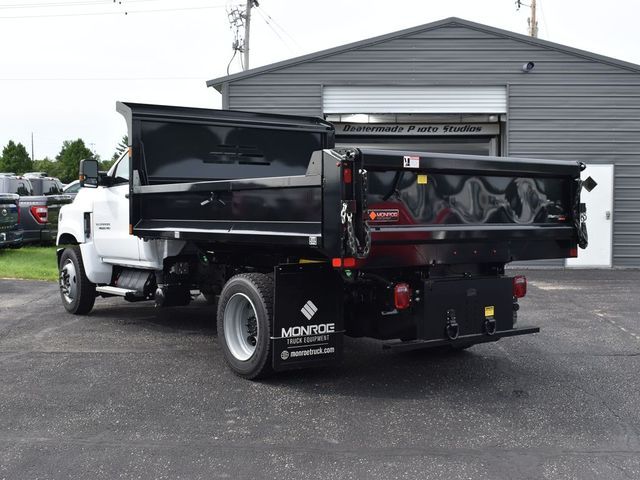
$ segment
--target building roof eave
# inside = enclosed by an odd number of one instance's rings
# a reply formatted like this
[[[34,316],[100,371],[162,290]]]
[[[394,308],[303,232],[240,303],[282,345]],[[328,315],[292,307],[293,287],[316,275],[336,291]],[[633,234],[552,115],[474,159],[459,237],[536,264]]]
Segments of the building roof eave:
[[[289,59],[229,75],[215,78],[206,82],[207,87],[213,87],[221,93],[223,84],[273,71],[330,56],[394,39],[415,34],[423,31],[435,29],[447,25],[458,25],[486,32],[549,49],[555,50],[635,72],[640,74],[640,65],[635,64],[598,54],[560,44],[489,26],[456,17],[450,17],[445,19],[374,37]]]

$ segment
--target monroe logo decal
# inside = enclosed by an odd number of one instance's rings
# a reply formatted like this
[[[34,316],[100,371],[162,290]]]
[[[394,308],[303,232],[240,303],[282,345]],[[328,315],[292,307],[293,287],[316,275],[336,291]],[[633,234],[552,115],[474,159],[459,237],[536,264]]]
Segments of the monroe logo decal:
[[[397,222],[399,219],[399,209],[370,209],[368,215],[369,220],[372,222]]]
[[[300,311],[307,319],[307,320],[311,320],[318,310],[318,309],[315,305],[311,300],[310,300],[305,303],[305,304]]]

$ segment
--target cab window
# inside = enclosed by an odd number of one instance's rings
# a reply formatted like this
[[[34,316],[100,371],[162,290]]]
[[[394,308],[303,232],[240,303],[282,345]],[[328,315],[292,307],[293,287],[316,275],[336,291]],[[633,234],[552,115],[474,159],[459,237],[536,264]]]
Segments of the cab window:
[[[81,187],[79,182],[75,182],[66,187],[63,191],[63,193],[68,194],[74,193],[78,193]]]
[[[18,179],[17,182],[17,187],[16,192],[18,195],[25,196],[29,196],[33,195],[33,189],[30,182],[28,180]]]
[[[125,155],[116,163],[112,172],[113,182],[114,185],[118,184],[127,183],[129,182],[129,155]]]

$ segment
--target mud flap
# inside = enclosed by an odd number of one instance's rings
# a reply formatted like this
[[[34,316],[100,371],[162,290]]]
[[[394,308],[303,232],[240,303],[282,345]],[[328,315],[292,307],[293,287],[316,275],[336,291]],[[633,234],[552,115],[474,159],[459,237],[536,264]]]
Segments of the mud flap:
[[[281,265],[275,268],[275,289],[273,329],[271,333],[273,367],[275,371],[335,364],[342,359],[344,329],[343,318],[343,291],[342,280],[338,273],[326,264],[317,263]]]

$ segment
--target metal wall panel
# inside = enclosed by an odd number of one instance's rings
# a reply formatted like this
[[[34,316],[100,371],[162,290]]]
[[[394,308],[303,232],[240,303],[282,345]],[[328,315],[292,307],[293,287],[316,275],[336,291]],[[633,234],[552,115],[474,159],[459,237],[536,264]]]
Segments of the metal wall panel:
[[[258,85],[239,83],[230,83],[229,88],[229,109],[248,111],[301,115],[322,116],[322,87],[318,84],[301,84],[291,85],[285,89],[282,84],[270,85],[266,84]]]
[[[640,267],[640,84],[622,86],[594,83],[588,86],[567,84],[550,86],[510,85],[509,111],[508,124],[511,156],[543,156],[547,158],[567,159],[571,158],[594,164],[614,164],[613,266]]]

